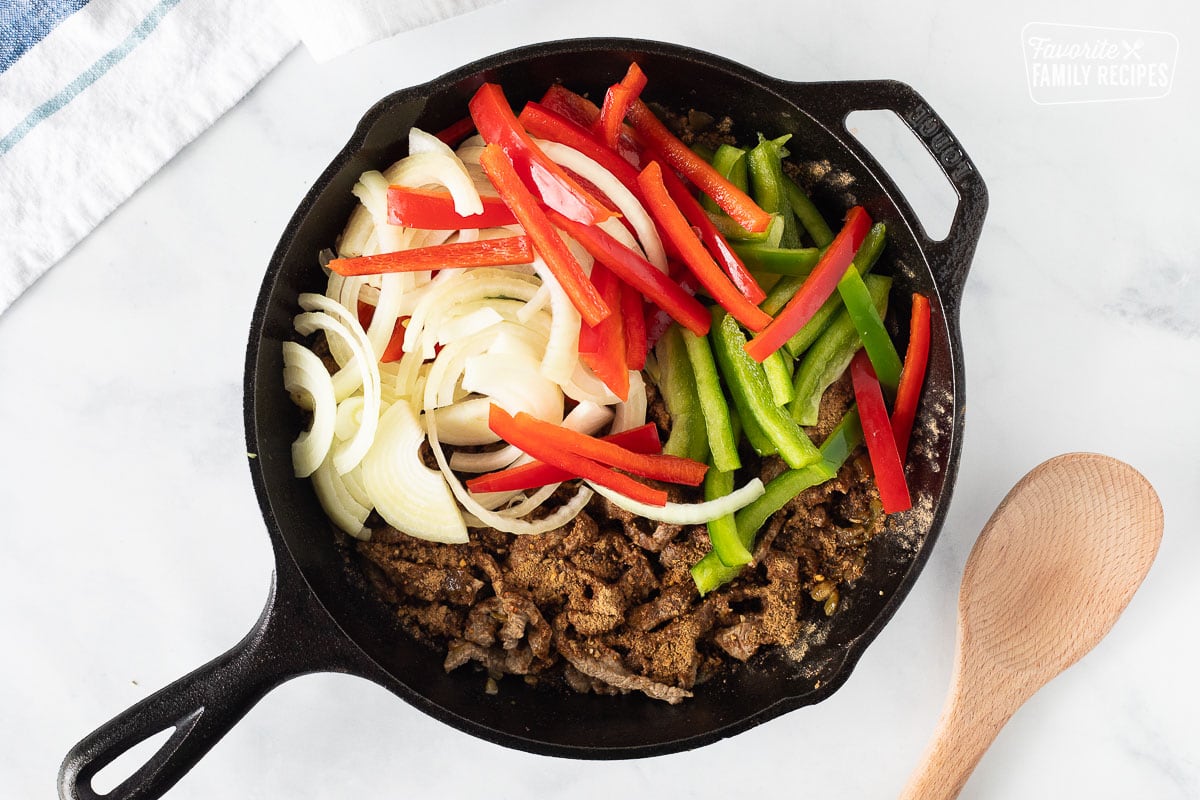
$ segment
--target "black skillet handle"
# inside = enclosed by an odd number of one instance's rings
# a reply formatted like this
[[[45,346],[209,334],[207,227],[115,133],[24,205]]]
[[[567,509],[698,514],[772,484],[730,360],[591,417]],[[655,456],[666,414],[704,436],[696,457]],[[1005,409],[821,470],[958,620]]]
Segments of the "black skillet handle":
[[[932,240],[919,224],[915,227],[923,249],[930,257],[930,264],[943,297],[958,306],[972,257],[981,233],[988,206],[987,189],[975,166],[945,123],[917,92],[905,83],[889,80],[856,81],[789,84],[786,94],[795,95],[802,108],[846,143],[886,187],[892,183],[886,172],[872,155],[845,128],[845,119],[851,112],[859,110],[889,110],[895,113],[926,148],[955,190],[959,200],[947,237],[940,241]],[[916,219],[909,207],[907,217]]]
[[[299,577],[287,554],[279,554],[279,570],[274,577],[265,610],[252,630],[232,649],[119,714],[78,743],[66,756],[59,773],[59,793],[62,800],[147,800],[162,796],[270,690],[293,677],[317,671],[350,672],[369,675],[373,668],[363,655],[339,631]],[[109,793],[100,796],[90,785],[94,775],[122,754],[156,733],[173,728],[175,732],[149,760]]]

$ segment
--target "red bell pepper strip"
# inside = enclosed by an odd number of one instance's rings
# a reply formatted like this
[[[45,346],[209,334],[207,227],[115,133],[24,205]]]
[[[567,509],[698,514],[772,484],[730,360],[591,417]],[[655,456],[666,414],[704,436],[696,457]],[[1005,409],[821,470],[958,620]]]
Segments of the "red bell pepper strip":
[[[461,119],[435,134],[435,137],[451,147],[455,147],[475,131],[475,122],[468,116]]]
[[[458,242],[368,256],[332,259],[328,264],[331,270],[343,277],[452,268],[530,264],[534,257],[534,245],[529,236],[514,236],[470,242]]]
[[[529,102],[522,110],[519,120],[531,134],[540,138],[552,140],[573,148],[593,159],[616,177],[644,206],[648,204],[637,180],[637,170],[627,161],[595,138],[591,131],[537,103]],[[741,259],[721,234],[699,203],[683,183],[669,168],[661,172],[669,193],[691,225],[699,229],[701,240],[738,289],[753,304],[761,303],[766,296]],[[681,257],[670,239],[664,239],[664,245],[672,257]]]
[[[484,211],[480,214],[463,216],[455,211],[453,198],[448,191],[412,188],[393,185],[389,187],[387,195],[388,223],[394,225],[431,230],[452,230],[493,227],[515,224],[516,218],[501,198],[486,196],[481,197]]]
[[[524,412],[515,415],[515,421],[526,430],[535,433],[541,441],[559,450],[576,454],[604,465],[643,477],[667,482],[695,486],[700,485],[708,468],[706,464],[689,458],[663,454],[657,455],[637,453],[609,442],[538,419]]]
[[[633,62],[621,82],[610,87],[606,95],[597,126],[601,132],[604,143],[615,151],[620,145],[619,139],[624,120],[630,105],[640,94],[647,82],[647,78],[635,61]]]
[[[641,293],[627,283],[622,283],[621,312],[625,337],[625,359],[628,369],[641,371],[645,366],[648,348],[646,330],[645,309]]]
[[[884,512],[889,514],[904,511],[912,507],[911,500],[899,454],[880,385],[865,351],[861,349],[851,362],[850,369],[852,381],[864,436]]]
[[[627,87],[616,83],[607,90],[600,117],[596,127],[606,145],[615,151],[619,144],[619,137],[625,113],[634,98],[632,91]]]
[[[638,175],[638,181],[648,202],[648,209],[666,236],[671,239],[683,257],[684,261],[711,296],[737,320],[753,331],[763,330],[772,321],[770,317],[741,294],[716,263],[692,230],[683,214],[669,195],[663,180],[663,172],[658,162],[652,162]]]
[[[635,130],[645,144],[708,195],[742,227],[751,232],[762,232],[766,230],[773,217],[761,208],[744,192],[722,175],[669,131],[666,127],[641,100],[637,98],[630,106],[628,116]]]
[[[400,360],[404,354],[403,346],[406,330],[405,322],[411,317],[405,316],[397,319],[391,336],[388,343],[380,357],[380,363],[391,363]]]
[[[498,145],[488,144],[480,157],[480,164],[500,195],[512,210],[533,243],[534,247],[570,298],[585,322],[594,326],[610,314],[612,310],[604,301],[539,205],[536,199],[525,186],[510,161]]]
[[[659,307],[652,310],[647,319],[647,346],[653,348],[672,323],[673,318]],[[669,261],[669,275],[687,295],[694,296],[699,286],[698,282],[691,272],[677,261]],[[711,328],[711,316],[709,322]]]
[[[591,101],[559,84],[554,84],[549,87],[541,99],[540,104],[555,113],[560,115],[589,130],[594,127],[600,116],[601,110]]]
[[[931,315],[928,297],[914,292],[912,299],[909,339],[891,420],[897,450],[903,460],[906,456],[912,428],[925,376],[930,347]]]
[[[477,493],[528,490],[580,477],[540,461],[535,461],[481,476],[467,480],[466,485],[470,491]],[[661,454],[662,447],[655,424],[648,423],[640,427],[603,437],[603,441],[610,442],[637,453],[650,454]]]
[[[636,183],[637,170],[627,161],[596,138],[593,132],[575,120],[535,102],[527,102],[517,119],[533,136],[558,142],[578,150],[599,163],[640,199],[640,192]]]
[[[626,357],[626,346],[623,315],[619,312],[622,302],[622,285],[619,279],[602,265],[598,264],[592,268],[591,281],[605,302],[613,312],[595,327],[581,321],[578,349],[581,360],[623,401],[628,400],[629,386],[629,369]]]
[[[570,217],[589,224],[595,224],[611,217],[612,213],[565,172],[561,167],[546,156],[519,123],[500,87],[495,84],[485,83],[470,100],[469,105],[472,118],[485,142],[499,145],[522,181],[532,190],[536,190],[544,202]]]
[[[637,253],[624,245],[599,227],[583,225],[551,210],[548,214],[552,222],[574,238],[594,258],[613,272],[623,281],[643,294],[652,302],[697,335],[706,335],[712,320],[706,308],[678,284]]]
[[[632,499],[652,505],[665,506],[668,494],[663,490],[653,488],[578,452],[578,448],[574,450],[562,448],[559,443],[544,435],[545,428],[572,433],[563,428],[539,421],[527,414],[520,413],[515,418],[493,403],[489,413],[489,428],[504,440],[537,459],[572,474],[612,489]]]
[[[699,238],[715,261],[719,264],[738,290],[751,304],[758,305],[766,298],[766,294],[740,258],[717,228],[700,203],[692,194],[684,183],[669,169],[662,169],[663,180],[668,192],[690,225],[698,231]]]
[[[572,122],[590,132],[594,130],[600,117],[601,109],[591,101],[557,83],[550,87],[540,100],[540,105],[550,111]],[[620,158],[635,166],[642,164],[640,149],[637,144],[632,129],[624,124],[616,150]]]
[[[872,224],[869,214],[860,206],[854,206],[847,214],[844,225],[796,293],[765,330],[748,342],[745,349],[754,359],[760,363],[786,343],[789,338],[801,329],[833,293]]]
[[[404,321],[410,318],[406,316],[398,319],[395,324],[391,337],[380,360],[383,364],[399,360],[403,355],[403,342],[405,331]],[[359,299],[357,303],[357,317],[364,330],[368,330],[374,317],[376,307]]]

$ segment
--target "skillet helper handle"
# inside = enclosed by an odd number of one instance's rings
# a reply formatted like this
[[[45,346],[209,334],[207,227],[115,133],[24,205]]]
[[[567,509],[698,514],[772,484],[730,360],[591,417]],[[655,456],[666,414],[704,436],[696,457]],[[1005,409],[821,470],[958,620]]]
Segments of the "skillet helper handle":
[[[957,194],[958,202],[948,234],[941,242],[931,239],[918,222],[915,232],[924,251],[930,255],[930,265],[944,295],[957,306],[961,298],[968,270],[981,233],[988,206],[987,189],[974,164],[944,121],[915,90],[902,82],[890,80],[855,81],[791,84],[796,89],[786,92],[796,98],[802,109],[844,141],[886,187],[892,184],[886,172],[871,154],[846,128],[845,121],[850,112],[861,110],[889,110],[895,113],[928,151]],[[906,216],[916,218],[909,207]]]
[[[279,575],[275,575],[264,612],[250,632],[230,650],[119,714],[75,745],[65,758],[59,773],[59,795],[64,800],[148,800],[162,796],[271,689],[296,676],[317,671],[352,671],[364,675],[370,668],[356,662],[364,659],[339,633],[304,585],[290,587],[301,591],[278,591]],[[101,795],[92,788],[91,779],[108,764],[149,737],[171,728],[175,731],[146,762],[109,793]]]

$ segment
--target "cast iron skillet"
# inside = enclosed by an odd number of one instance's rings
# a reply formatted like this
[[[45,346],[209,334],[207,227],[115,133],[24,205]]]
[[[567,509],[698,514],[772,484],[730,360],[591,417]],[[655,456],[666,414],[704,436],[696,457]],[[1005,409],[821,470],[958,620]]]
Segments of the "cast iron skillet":
[[[529,46],[487,58],[425,84],[391,94],[368,111],[348,143],[316,182],[288,225],[268,267],[251,325],[245,376],[245,420],[251,472],[275,554],[276,572],[264,612],[252,631],[231,650],[127,710],[85,738],[65,757],[58,785],[63,798],[97,798],[89,782],[98,769],[149,736],[171,727],[176,730],[148,762],[107,796],[144,799],[162,795],[270,689],[297,675],[319,671],[346,672],[373,680],[430,715],[475,736],[514,748],[552,756],[599,759],[645,757],[694,748],[737,733],[792,709],[821,701],[842,686],[863,651],[888,621],[923,567],[947,511],[959,459],[964,413],[963,367],[958,320],[961,291],[985,216],[988,195],[981,178],[939,116],[909,86],[893,81],[794,83],[766,76],[716,56],[673,45],[625,39],[581,39]],[[558,80],[599,97],[635,59],[652,78],[645,97],[679,111],[694,107],[733,117],[740,137],[791,132],[794,159],[825,162],[810,190],[828,218],[837,219],[856,201],[889,226],[889,245],[881,269],[896,276],[895,298],[920,290],[933,301],[933,329],[928,378],[914,447],[922,453],[909,472],[918,507],[873,544],[866,571],[799,664],[776,651],[699,688],[695,697],[675,707],[636,696],[614,698],[536,690],[517,680],[503,681],[499,695],[487,695],[479,675],[465,668],[447,676],[439,656],[400,633],[387,609],[354,586],[308,482],[293,478],[289,445],[303,423],[282,387],[281,342],[289,338],[298,293],[325,287],[315,256],[334,242],[355,202],[349,189],[363,170],[384,167],[405,154],[408,127],[438,130],[463,117],[467,100],[483,81],[499,82],[517,108]],[[941,242],[929,239],[892,181],[843,125],[849,111],[888,108],[900,117],[934,156],[960,197],[949,236]],[[907,331],[907,303],[898,300],[894,323]]]

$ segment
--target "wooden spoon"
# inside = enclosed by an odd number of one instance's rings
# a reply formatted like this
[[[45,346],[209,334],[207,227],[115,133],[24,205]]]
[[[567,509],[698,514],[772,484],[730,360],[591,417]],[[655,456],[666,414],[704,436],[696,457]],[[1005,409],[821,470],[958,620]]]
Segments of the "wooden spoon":
[[[1056,457],[1031,470],[1007,495],[985,527],[968,558],[960,590],[955,664],[949,695],[932,742],[901,796],[902,800],[938,800],[957,797],[981,757],[1012,714],[1040,688],[1087,653],[1108,633],[1144,578],[1156,554],[1163,532],[1163,513],[1157,495],[1146,479],[1129,465],[1101,454],[1075,453]]]

